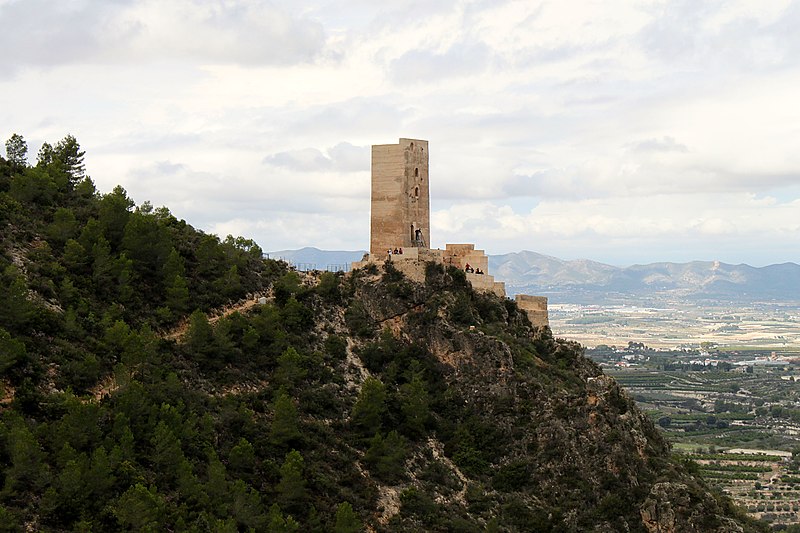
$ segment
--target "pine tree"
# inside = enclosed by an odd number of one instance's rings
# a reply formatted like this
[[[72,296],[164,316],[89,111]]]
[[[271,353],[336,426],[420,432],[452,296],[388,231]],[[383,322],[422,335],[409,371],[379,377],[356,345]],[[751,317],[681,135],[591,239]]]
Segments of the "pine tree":
[[[402,424],[404,432],[411,437],[417,437],[423,435],[425,431],[425,427],[430,415],[429,396],[425,382],[419,373],[415,373],[411,381],[401,386],[401,410],[404,419]]]
[[[84,156],[85,152],[80,149],[80,146],[75,137],[68,134],[65,138],[58,142],[53,150],[54,154],[54,158],[62,163],[65,171],[70,177],[71,181],[74,183],[84,178],[85,174]]]
[[[19,494],[28,490],[36,490],[42,488],[47,481],[48,470],[44,461],[45,457],[37,440],[23,421],[20,419],[15,421],[7,436],[6,448],[10,466],[5,468],[5,486],[4,491],[8,494]]]
[[[205,491],[209,498],[209,502],[211,507],[218,516],[224,516],[229,515],[230,493],[230,485],[227,479],[227,470],[212,449],[209,453],[207,472],[207,482],[205,486]]]
[[[8,370],[26,358],[26,349],[24,343],[11,337],[11,335],[4,329],[0,328],[0,375],[5,375]]]
[[[59,248],[65,244],[70,239],[76,236],[78,228],[78,223],[72,209],[61,207],[58,208],[53,216],[53,221],[48,228],[48,235],[53,244]]]
[[[372,435],[380,430],[383,415],[386,409],[385,405],[386,393],[384,384],[379,379],[372,377],[368,377],[364,382],[352,412],[352,425],[364,435]]]
[[[92,246],[92,256],[93,260],[92,267],[92,279],[96,293],[101,296],[110,296],[114,286],[113,282],[115,266],[115,260],[111,254],[111,248],[108,241],[103,236]]]
[[[232,486],[232,500],[231,511],[238,524],[250,530],[259,531],[263,530],[267,522],[267,517],[264,513],[264,510],[259,493],[240,479],[235,481]]]
[[[290,516],[284,517],[280,507],[277,503],[270,507],[267,519],[267,533],[296,533],[299,529],[299,524]]]
[[[365,455],[364,460],[369,466],[371,472],[378,478],[387,482],[392,483],[402,479],[405,470],[404,466],[407,453],[406,445],[404,439],[395,431],[391,431],[385,439],[378,432],[370,441],[370,445]]]
[[[278,357],[278,366],[276,370],[274,379],[276,386],[284,388],[289,391],[294,390],[305,376],[307,372],[304,367],[304,357],[299,354],[294,348],[290,346]]]
[[[6,152],[6,158],[11,165],[18,171],[27,166],[27,154],[28,150],[27,143],[21,135],[15,133],[5,142]]]
[[[239,475],[248,475],[253,473],[255,466],[255,452],[252,444],[242,436],[237,444],[231,449],[228,460],[229,465],[232,471]]]
[[[210,353],[213,349],[214,337],[213,329],[206,316],[201,310],[196,310],[189,316],[189,325],[186,337],[187,340],[186,345],[192,355],[199,359],[200,363],[206,363],[206,354]]]
[[[167,306],[175,316],[179,316],[186,312],[188,308],[190,295],[186,278],[177,274],[173,279],[172,283],[167,287],[165,297]]]
[[[113,507],[113,512],[117,519],[125,528],[140,531],[155,531],[159,529],[159,524],[164,511],[165,503],[163,498],[154,487],[147,488],[139,483],[129,489],[121,496]]]
[[[351,504],[348,502],[342,502],[337,508],[334,529],[334,533],[358,533],[363,531],[363,526],[354,511]]]
[[[164,478],[170,481],[177,479],[177,468],[184,459],[180,441],[164,421],[160,421],[155,429],[155,433],[151,441],[153,448],[152,459],[158,473]]]
[[[301,435],[299,429],[299,422],[296,408],[292,400],[282,388],[277,394],[273,403],[273,419],[270,431],[270,438],[273,443],[279,446],[288,446],[299,439]]]
[[[302,456],[297,450],[293,450],[286,454],[284,462],[280,469],[280,480],[277,486],[278,500],[282,507],[290,511],[297,512],[302,510],[306,495],[306,482],[304,476],[304,461]]]

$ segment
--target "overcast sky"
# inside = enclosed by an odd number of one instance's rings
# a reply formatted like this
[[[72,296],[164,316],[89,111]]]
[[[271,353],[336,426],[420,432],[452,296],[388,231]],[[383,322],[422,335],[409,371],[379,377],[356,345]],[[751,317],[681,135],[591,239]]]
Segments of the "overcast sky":
[[[311,246],[327,249],[366,249],[369,241],[369,145],[395,143],[400,136],[429,140],[433,247],[449,242],[474,242],[491,253],[531,250],[567,259],[588,258],[617,265],[698,259],[763,265],[800,259],[800,1],[767,0],[603,1],[426,1],[94,0],[0,0],[0,135],[23,134],[34,158],[39,146],[73,133],[86,151],[86,169],[103,193],[120,183],[137,203],[150,200],[204,231],[253,237],[266,251]]]

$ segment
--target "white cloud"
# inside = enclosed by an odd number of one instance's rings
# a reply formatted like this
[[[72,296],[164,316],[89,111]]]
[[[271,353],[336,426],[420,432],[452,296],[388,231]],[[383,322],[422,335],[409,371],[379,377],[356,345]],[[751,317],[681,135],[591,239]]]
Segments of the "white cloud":
[[[800,245],[800,201],[778,204],[768,199],[760,199],[745,193],[719,195],[685,194],[633,199],[611,198],[596,200],[542,202],[528,212],[521,212],[501,203],[489,202],[455,204],[446,209],[436,210],[432,216],[432,232],[436,246],[455,240],[479,243],[493,254],[523,249],[531,249],[568,257],[590,257],[615,263],[636,261],[637,255],[664,260],[688,260],[694,258],[713,258],[717,252],[734,253],[746,242],[757,242],[770,249],[789,249]],[[770,216],[763,217],[765,204],[771,205]],[[725,259],[735,262],[735,255],[728,255]],[[670,258],[670,252],[681,256]],[[569,250],[581,249],[579,254]],[[611,242],[617,249],[609,249]],[[752,262],[763,264],[763,259]]]
[[[65,64],[96,63],[104,64],[173,61],[198,61],[203,64],[228,63],[252,65],[269,64],[285,64],[311,60],[323,50],[324,38],[323,25],[302,15],[298,16],[264,1],[238,1],[215,3],[192,0],[92,1],[51,3],[41,0],[17,0],[0,4],[0,48],[16,52],[5,56],[3,64],[6,71],[32,65],[49,66]]]
[[[24,134],[32,148],[72,132],[87,151],[87,169],[103,191],[120,182],[139,203],[147,198],[208,231],[246,233],[267,249],[316,246],[355,249],[367,247],[369,206],[369,145],[410,137],[429,139],[435,242],[471,241],[494,252],[530,248],[566,257],[590,257],[615,262],[638,262],[692,255],[756,263],[797,261],[800,215],[800,112],[795,93],[800,83],[800,4],[797,0],[692,2],[684,0],[541,1],[403,0],[389,4],[352,0],[338,3],[241,0],[223,2],[132,0],[46,3],[41,0],[0,0],[0,102],[0,135]]]

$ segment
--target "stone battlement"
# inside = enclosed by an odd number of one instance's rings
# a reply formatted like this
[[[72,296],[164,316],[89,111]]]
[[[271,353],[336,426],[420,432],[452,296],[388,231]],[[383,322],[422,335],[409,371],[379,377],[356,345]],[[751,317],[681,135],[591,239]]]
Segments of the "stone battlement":
[[[547,297],[516,294],[516,302],[519,308],[526,311],[531,322],[534,326],[549,326],[548,308],[547,307],[548,301]]]
[[[487,274],[488,266],[488,258],[482,250],[473,251],[467,256],[452,255],[449,244],[445,250],[435,249],[412,248],[396,255],[380,254],[377,258],[370,255],[364,260],[352,263],[351,269],[362,268],[371,264],[382,263],[388,259],[392,261],[395,267],[413,281],[421,283],[425,282],[425,264],[431,262],[454,267],[463,270],[468,262],[473,269],[478,265],[484,274],[478,274],[474,272],[465,272],[467,279],[475,290],[494,293],[501,297],[506,297],[504,282],[495,281],[494,276]],[[464,261],[464,257],[469,257],[471,261]],[[464,246],[475,247],[471,245],[456,245]]]

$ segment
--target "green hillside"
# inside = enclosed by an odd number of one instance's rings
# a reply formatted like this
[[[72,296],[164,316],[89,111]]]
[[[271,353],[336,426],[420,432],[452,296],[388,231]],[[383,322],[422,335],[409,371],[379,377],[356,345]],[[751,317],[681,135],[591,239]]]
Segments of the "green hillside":
[[[412,283],[389,264],[344,274],[291,272],[284,263],[262,259],[261,249],[250,240],[204,234],[161,208],[135,204],[120,187],[101,195],[83,171],[81,148],[72,136],[41,150],[34,165],[28,165],[22,138],[12,138],[0,163],[0,493],[0,530],[9,531],[443,531],[762,531],[670,457],[668,447],[646,415],[572,343],[552,338],[548,329],[535,329],[513,301],[473,292],[461,271],[428,264],[425,284]]]

